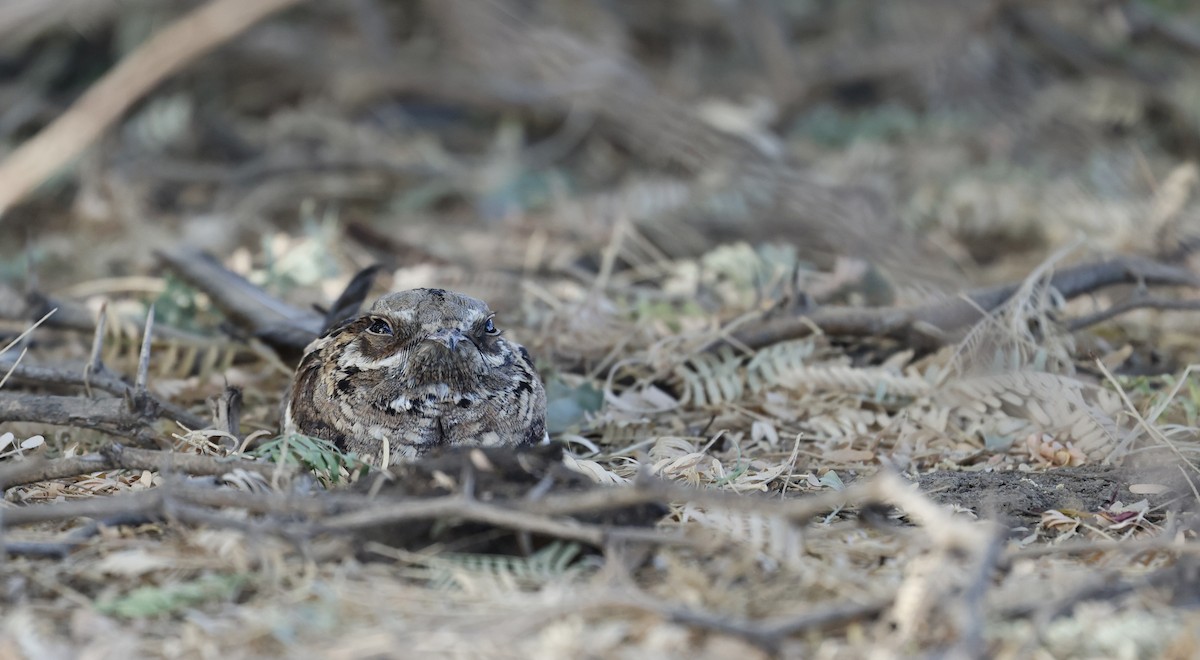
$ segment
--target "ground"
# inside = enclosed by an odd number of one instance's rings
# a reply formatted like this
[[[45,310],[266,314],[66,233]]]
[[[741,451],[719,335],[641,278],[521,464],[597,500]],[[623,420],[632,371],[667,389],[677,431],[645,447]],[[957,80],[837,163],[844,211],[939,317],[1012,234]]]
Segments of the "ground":
[[[289,0],[18,3],[0,12],[0,243],[0,519],[0,658],[145,656],[796,657],[1195,657],[1200,643],[1196,598],[1197,408],[1197,286],[1200,12],[1170,0],[1063,4],[785,0],[321,2]],[[550,445],[528,453],[467,451],[396,469],[391,482],[319,439],[279,435],[280,402],[299,355],[329,309],[421,285],[459,290],[489,302],[503,331],[530,348],[547,388]]]

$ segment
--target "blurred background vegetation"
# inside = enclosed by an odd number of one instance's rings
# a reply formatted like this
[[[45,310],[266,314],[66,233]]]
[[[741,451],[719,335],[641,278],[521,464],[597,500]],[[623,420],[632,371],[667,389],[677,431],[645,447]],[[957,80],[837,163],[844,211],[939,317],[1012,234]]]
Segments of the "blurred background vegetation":
[[[93,278],[150,273],[155,249],[182,244],[224,255],[236,268],[267,267],[274,287],[308,289],[355,265],[378,259],[404,268],[451,268],[465,277],[485,273],[585,278],[622,217],[645,236],[644,255],[619,255],[618,270],[652,259],[696,258],[726,241],[778,242],[815,261],[834,253],[868,259],[899,282],[928,292],[1019,272],[1079,236],[1090,251],[1164,252],[1190,242],[1198,217],[1190,196],[1200,136],[1200,30],[1190,3],[1095,0],[1073,3],[919,1],[745,0],[538,0],[474,2],[355,1],[342,3],[300,2],[187,64],[141,99],[78,158],[3,216],[1,280],[17,288],[33,273],[50,290]],[[44,128],[121,59],[200,3],[175,0],[9,1],[0,10],[0,148],[12,149]]]

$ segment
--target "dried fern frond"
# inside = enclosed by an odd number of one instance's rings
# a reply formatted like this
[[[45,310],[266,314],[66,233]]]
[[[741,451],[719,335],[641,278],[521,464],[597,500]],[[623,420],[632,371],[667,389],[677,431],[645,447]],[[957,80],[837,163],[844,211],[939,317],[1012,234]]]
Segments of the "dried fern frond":
[[[860,409],[842,408],[834,413],[813,415],[803,422],[802,426],[810,430],[817,437],[829,439],[837,439],[861,437],[867,436],[880,429],[885,428],[892,422],[892,417],[885,412]]]
[[[816,339],[781,342],[758,350],[746,365],[747,385],[751,392],[757,393],[790,379],[798,372],[806,368],[807,361],[813,356],[817,346]]]
[[[1052,314],[1066,304],[1061,296],[1049,283],[1053,267],[1076,247],[1071,245],[1054,254],[1025,278],[1020,287],[1003,305],[988,314],[972,327],[960,343],[952,364],[954,371],[964,375],[1018,370],[1031,367],[1038,370],[1070,374],[1075,370],[1072,358],[1074,343],[1072,336],[1061,328]]]
[[[603,485],[620,485],[629,483],[630,479],[622,476],[604,466],[598,462],[591,460],[577,458],[568,454],[564,454],[563,463],[569,469],[587,476],[595,483]]]
[[[779,380],[778,385],[795,389],[854,393],[872,396],[877,400],[888,398],[914,398],[927,394],[931,389],[930,383],[918,376],[906,376],[885,368],[859,367],[834,364],[795,368]]]
[[[765,348],[748,359],[727,349],[711,354],[697,354],[676,367],[673,373],[682,389],[681,404],[700,407],[734,403],[751,394],[759,395],[770,389],[786,389],[810,392],[842,392],[870,396],[878,400],[889,398],[910,399],[928,394],[932,385],[920,375],[904,375],[896,369],[887,367],[854,367],[839,363],[806,364],[816,351],[816,338],[797,341],[784,342]]]
[[[693,504],[687,504],[680,513],[680,522],[685,523],[693,522],[716,532],[733,544],[749,550],[770,569],[782,566],[793,569],[802,568],[804,557],[804,540],[800,531],[794,524],[780,517],[724,510],[708,510]]]
[[[155,376],[168,379],[199,377],[203,379],[227,373],[234,365],[262,361],[262,357],[251,346],[225,338],[210,338],[191,335],[161,327],[155,334],[151,347],[153,358],[151,363]],[[102,358],[105,363],[121,371],[132,371],[137,367],[142,341],[143,321],[112,314],[106,324]]]
[[[504,589],[533,589],[583,573],[587,568],[576,562],[583,548],[576,542],[554,541],[526,557],[491,554],[459,553],[441,553],[421,558],[418,562],[430,569],[429,579],[432,587],[439,590],[460,589],[475,591],[487,586]]]
[[[997,434],[1009,441],[1035,432],[1052,434],[1064,442],[1069,441],[1092,460],[1104,459],[1115,446],[1119,429],[1115,418],[1122,406],[1116,394],[1071,377],[1047,373],[1025,371],[956,380],[933,393],[925,404],[941,419],[934,424],[951,425],[968,434]],[[906,410],[915,419],[934,421],[924,413],[914,414],[919,407],[915,405]]]
[[[714,354],[698,354],[676,368],[674,374],[683,385],[680,404],[699,407],[710,406],[739,401],[746,391],[746,374],[743,368],[744,358],[733,353],[732,349],[727,349]]]

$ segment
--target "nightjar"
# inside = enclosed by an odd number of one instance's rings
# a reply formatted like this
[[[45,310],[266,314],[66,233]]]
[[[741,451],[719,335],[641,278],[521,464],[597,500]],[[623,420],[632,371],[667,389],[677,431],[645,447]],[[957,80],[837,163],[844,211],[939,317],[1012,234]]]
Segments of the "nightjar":
[[[308,346],[293,379],[283,418],[284,432],[297,432],[327,440],[373,464],[384,466],[417,457],[435,448],[451,446],[520,446],[542,441],[545,436],[545,391],[527,350],[520,345],[505,339],[493,320],[494,315],[484,302],[465,295],[439,289],[417,289],[389,294],[379,299],[369,310],[336,326]]]

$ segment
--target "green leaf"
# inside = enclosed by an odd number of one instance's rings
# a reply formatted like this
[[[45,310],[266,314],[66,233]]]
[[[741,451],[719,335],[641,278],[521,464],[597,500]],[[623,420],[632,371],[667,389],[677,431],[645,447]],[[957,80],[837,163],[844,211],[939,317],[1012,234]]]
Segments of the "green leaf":
[[[546,384],[547,402],[546,420],[548,432],[552,434],[559,433],[577,426],[585,420],[587,413],[599,411],[604,403],[603,392],[587,382],[573,388],[559,378],[555,377],[547,380]]]
[[[273,463],[282,461],[284,465],[291,466],[299,465],[313,473],[328,484],[337,484],[342,480],[342,469],[351,474],[356,470],[369,468],[355,454],[342,452],[332,442],[300,434],[291,434],[285,436],[281,435],[264,443],[249,453]]]
[[[175,583],[159,586],[148,586],[135,589],[122,596],[96,605],[100,612],[126,618],[144,618],[174,613],[206,602],[217,601],[229,601],[235,598],[249,579],[244,575],[232,574],[228,575],[207,575],[190,582]]]

